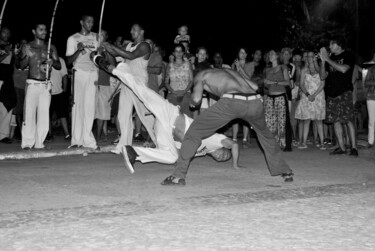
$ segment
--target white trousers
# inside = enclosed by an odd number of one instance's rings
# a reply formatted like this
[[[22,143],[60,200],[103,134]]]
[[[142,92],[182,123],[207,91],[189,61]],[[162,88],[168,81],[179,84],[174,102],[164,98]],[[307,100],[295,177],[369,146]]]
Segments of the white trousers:
[[[375,122],[375,100],[367,100],[366,103],[367,103],[368,117],[368,143],[373,144],[374,144],[374,140]]]
[[[129,72],[127,64],[120,64],[111,72],[118,77],[124,84],[132,90],[134,94],[155,117],[154,131],[156,140],[155,141],[156,148],[133,147],[138,155],[137,159],[143,163],[152,162],[157,162],[167,164],[172,164],[177,161],[179,154],[179,148],[180,142],[175,142],[173,138],[173,132],[176,119],[180,114],[180,108],[172,104],[152,90],[145,86],[137,84],[133,77]],[[227,137],[224,135],[215,133],[211,136],[203,140],[195,156],[202,156],[209,152],[214,151],[223,147],[221,141]],[[193,121],[193,119],[185,115],[185,132],[187,131]]]
[[[49,130],[49,111],[51,99],[51,84],[31,83],[32,84],[27,83],[25,88],[24,119],[22,126],[22,140],[21,147],[23,148],[28,147],[41,148],[45,147],[43,143],[46,137]]]
[[[75,71],[74,76],[74,104],[72,108],[72,136],[71,145],[79,145],[84,147],[93,148],[95,149],[97,146],[96,141],[92,132],[93,123],[95,115],[95,100],[97,88],[96,86],[98,79],[98,72],[96,71],[89,72],[79,71]]]
[[[128,145],[132,145],[133,134],[134,126],[132,120],[133,109],[134,107],[142,123],[147,130],[152,140],[156,145],[155,139],[155,135],[153,129],[155,120],[153,116],[150,112],[140,100],[133,92],[132,90],[125,86],[121,88],[119,100],[118,119],[120,127],[121,135],[119,142],[116,147],[116,151],[120,151],[123,146]],[[131,85],[136,86],[141,86],[147,88],[146,84],[140,81],[136,81],[134,77],[130,73],[130,69],[126,63],[120,63],[116,69],[120,69],[118,72],[128,76],[127,78],[120,78],[122,82],[126,81],[131,83]]]
[[[178,157],[178,149],[176,148],[172,133],[175,120],[179,114],[179,108],[173,105],[152,90],[145,86],[138,84],[130,73],[126,64],[120,64],[113,70],[113,74],[117,76],[128,88],[121,88],[131,92],[138,102],[142,101],[144,105],[155,117],[154,131],[156,148],[133,147],[138,155],[137,159],[143,163],[152,162],[157,162],[167,164],[174,164]],[[121,95],[120,98],[119,116],[120,116],[121,100]],[[121,130],[121,135],[123,134]]]

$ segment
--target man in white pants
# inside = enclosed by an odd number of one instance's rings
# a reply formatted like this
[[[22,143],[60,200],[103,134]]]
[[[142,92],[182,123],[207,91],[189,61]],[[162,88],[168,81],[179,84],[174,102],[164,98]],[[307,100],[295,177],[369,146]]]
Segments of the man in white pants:
[[[22,50],[15,59],[16,67],[20,69],[24,69],[29,65],[29,73],[26,82],[24,113],[24,119],[22,127],[22,141],[21,145],[22,149],[30,149],[33,147],[36,149],[41,149],[45,148],[44,141],[49,130],[49,111],[51,99],[51,82],[48,76],[47,80],[47,71],[51,71],[53,66],[56,70],[61,70],[61,65],[57,51],[54,45],[51,45],[50,52],[51,58],[48,58],[48,46],[45,42],[47,31],[46,25],[37,23],[32,31],[34,35],[34,40],[24,46]]]
[[[98,79],[98,70],[97,68],[90,59],[90,52],[97,50],[98,45],[97,34],[91,31],[94,24],[94,17],[87,15],[83,15],[80,21],[81,27],[81,31],[76,33],[69,37],[67,41],[66,58],[67,65],[73,64],[74,80],[74,104],[72,108],[72,133],[71,146],[68,148],[81,147],[85,147],[95,149],[97,148],[97,144],[93,134],[92,129],[95,113],[95,99],[97,87],[96,87]]]
[[[179,107],[170,103],[162,97],[156,92],[145,86],[139,85],[131,73],[131,70],[126,63],[120,63],[117,67],[106,65],[103,59],[96,58],[95,62],[102,61],[99,65],[119,78],[143,103],[155,117],[154,131],[156,138],[156,148],[132,147],[129,145],[123,146],[121,150],[125,160],[125,164],[131,173],[134,173],[133,164],[137,160],[143,163],[152,162],[157,162],[165,164],[172,164],[176,162],[179,154],[178,150],[180,146],[185,134],[193,120],[193,119],[180,112]],[[195,156],[211,155],[216,161],[227,161],[233,154],[233,167],[238,169],[238,154],[239,156],[238,144],[229,138],[222,134],[215,134],[210,137],[203,140],[201,145],[198,149]],[[228,149],[233,149],[231,155]]]
[[[144,41],[144,28],[139,24],[134,24],[131,29],[131,35],[134,42],[128,44],[125,50],[122,49],[106,42],[101,45],[111,54],[115,57],[121,57],[125,59],[124,65],[126,63],[128,72],[132,75],[137,84],[147,87],[148,79],[148,74],[147,69],[148,63],[151,53],[150,45]],[[120,123],[121,136],[116,148],[115,153],[119,154],[123,146],[132,144],[134,126],[132,122],[133,107],[134,107],[142,123],[146,128],[152,140],[155,142],[155,137],[153,131],[154,117],[148,114],[150,113],[129,88],[121,88],[119,104],[118,117],[119,125]]]

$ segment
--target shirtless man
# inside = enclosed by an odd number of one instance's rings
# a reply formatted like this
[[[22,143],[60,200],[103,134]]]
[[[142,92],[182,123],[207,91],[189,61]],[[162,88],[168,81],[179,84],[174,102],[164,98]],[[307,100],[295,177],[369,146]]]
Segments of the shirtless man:
[[[153,162],[157,162],[165,164],[171,164],[175,163],[178,157],[178,150],[186,132],[193,121],[193,119],[180,112],[179,107],[170,103],[162,97],[156,92],[146,86],[138,85],[132,74],[128,73],[130,71],[128,63],[120,63],[116,68],[112,65],[106,65],[105,61],[98,56],[94,59],[98,65],[118,77],[137,97],[155,117],[154,131],[156,139],[156,148],[134,147],[127,145],[122,147],[121,151],[124,157],[125,165],[132,174],[134,172],[133,165],[136,160],[143,162],[141,163]],[[210,137],[203,140],[194,156],[202,156],[208,154],[218,161],[224,161],[228,160],[233,156],[233,168],[239,168],[238,163],[239,148],[236,143],[224,135],[215,133]]]
[[[51,45],[50,52],[50,58],[47,58],[48,54],[48,46],[45,42],[47,31],[46,25],[41,23],[37,23],[32,31],[34,35],[34,40],[26,44],[18,55],[15,60],[16,67],[20,69],[25,69],[28,65],[29,67],[28,79],[26,81],[25,111],[22,129],[22,141],[21,145],[22,149],[30,149],[33,147],[36,149],[41,149],[45,148],[43,143],[49,130],[49,110],[51,99],[51,83],[50,79],[47,79],[47,70],[51,71],[53,66],[56,70],[61,70],[61,65],[57,51],[54,45]]]
[[[179,157],[176,164],[174,172],[161,183],[163,185],[186,185],[185,180],[191,160],[203,139],[209,137],[219,129],[234,119],[240,118],[246,120],[253,128],[257,134],[259,141],[263,149],[271,176],[281,175],[287,183],[293,181],[293,175],[292,171],[281,155],[282,153],[273,135],[266,126],[265,121],[262,98],[256,91],[258,87],[250,81],[245,79],[235,71],[228,69],[209,69],[199,72],[194,79],[194,88],[192,96],[192,106],[200,105],[202,98],[203,90],[220,97],[219,101],[208,109],[194,120],[185,135],[182,144]]]

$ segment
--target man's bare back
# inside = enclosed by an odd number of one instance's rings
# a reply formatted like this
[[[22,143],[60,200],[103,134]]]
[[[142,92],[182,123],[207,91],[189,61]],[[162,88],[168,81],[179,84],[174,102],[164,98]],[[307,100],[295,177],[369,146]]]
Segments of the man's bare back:
[[[229,69],[208,69],[203,71],[202,71],[196,76],[194,80],[194,84],[202,82],[204,90],[208,91],[213,94],[219,97],[223,95],[223,94],[234,93],[249,94],[256,93],[257,85],[249,81],[247,81],[237,72],[233,70]]]

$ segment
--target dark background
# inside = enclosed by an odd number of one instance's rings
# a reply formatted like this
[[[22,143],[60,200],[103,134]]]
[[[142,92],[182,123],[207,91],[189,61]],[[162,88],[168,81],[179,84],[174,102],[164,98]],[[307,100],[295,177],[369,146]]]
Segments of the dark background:
[[[137,1],[106,0],[102,28],[109,32],[110,39],[114,40],[116,36],[121,35],[126,39],[131,39],[130,32],[131,25],[139,22],[145,26],[145,37],[152,39],[166,49],[167,55],[170,53],[174,38],[177,34],[177,28],[183,24],[188,25],[192,43],[190,52],[194,53],[197,46],[206,46],[211,54],[217,50],[221,50],[224,54],[225,63],[231,63],[238,47],[244,46],[252,50],[258,48],[262,49],[277,48],[284,46],[281,38],[277,34],[280,29],[281,17],[280,10],[273,0],[225,1],[225,4],[216,2],[196,1]],[[56,0],[8,0],[1,25],[12,29],[12,38],[14,42],[22,38],[33,40],[31,29],[38,20],[46,23],[49,30]],[[82,14],[87,13],[93,15],[95,19],[94,32],[98,31],[102,0],[60,0],[55,17],[53,32],[52,43],[56,45],[61,56],[65,56],[66,42],[69,36],[81,29],[79,21]],[[362,52],[366,58],[372,45],[374,25],[374,10],[368,7],[360,9],[359,14],[361,18],[359,42],[363,41]],[[340,0],[323,0],[327,1],[336,1],[338,5]],[[0,0],[1,8],[4,0]]]

